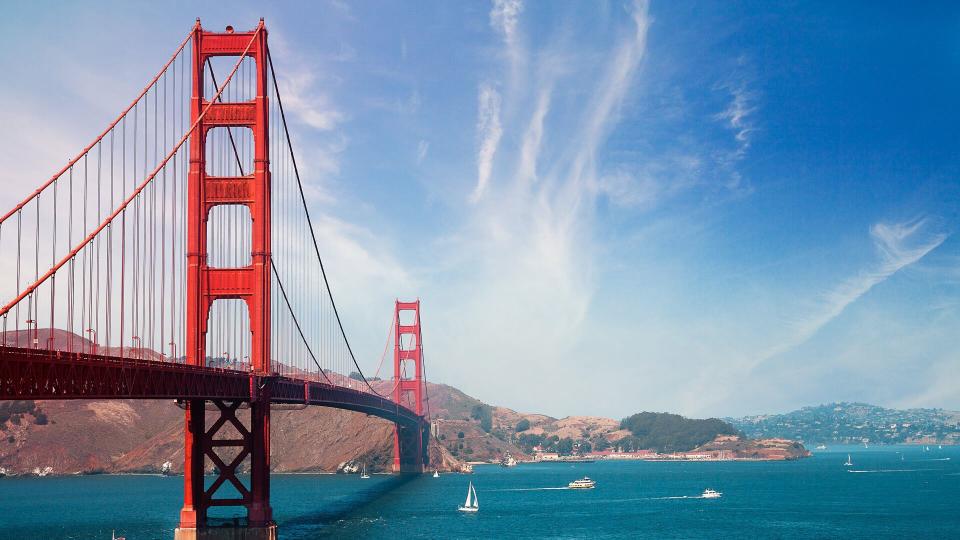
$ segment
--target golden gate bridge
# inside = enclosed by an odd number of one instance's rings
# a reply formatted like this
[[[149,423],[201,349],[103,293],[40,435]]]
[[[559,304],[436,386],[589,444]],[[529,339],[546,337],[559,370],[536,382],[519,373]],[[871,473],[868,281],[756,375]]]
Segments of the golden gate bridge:
[[[345,333],[323,265],[262,19],[252,31],[207,32],[198,22],[142,92],[87,147],[0,219],[0,260],[7,278],[0,283],[0,317],[0,399],[175,399],[184,409],[184,497],[175,538],[276,538],[270,499],[270,412],[272,404],[318,405],[367,413],[395,423],[393,471],[420,474],[428,462],[429,412],[420,323],[420,301],[394,303],[394,376],[389,382],[363,375]],[[225,509],[242,514],[225,528],[216,516]]]

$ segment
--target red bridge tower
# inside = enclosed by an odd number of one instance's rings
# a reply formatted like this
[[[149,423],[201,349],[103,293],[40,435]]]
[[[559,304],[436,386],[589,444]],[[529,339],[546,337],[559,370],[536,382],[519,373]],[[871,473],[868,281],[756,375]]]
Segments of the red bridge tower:
[[[424,403],[425,383],[423,369],[423,352],[421,336],[420,301],[402,302],[398,300],[395,306],[394,333],[395,339],[394,362],[394,401],[410,408],[419,416],[424,416]],[[393,472],[403,472],[422,473],[428,460],[429,431],[422,422],[419,428],[405,427],[397,423],[395,431]]]
[[[270,375],[270,305],[271,214],[268,127],[267,33],[262,19],[254,31],[217,33],[205,31],[198,20],[193,32],[191,122],[199,122],[189,141],[190,160],[187,215],[186,363],[203,367],[208,355],[205,348],[208,319],[214,300],[241,299],[248,306],[251,338],[251,380],[249,401],[211,401],[216,419],[207,427],[205,399],[190,399],[186,404],[184,502],[175,539],[234,538],[228,530],[210,527],[208,512],[213,507],[244,507],[247,513],[242,539],[276,539],[269,494],[270,436],[270,397],[256,382],[257,378]],[[208,264],[207,226],[211,209],[219,205],[238,205],[248,207],[252,220],[251,265],[237,268],[211,268]],[[209,104],[204,97],[204,70],[210,57],[247,55],[255,62],[256,94],[252,100],[232,103],[220,102]],[[254,170],[238,177],[216,177],[207,174],[206,138],[212,128],[250,128],[254,143]],[[203,484],[206,457],[217,470],[216,478],[208,487]],[[249,457],[250,481],[246,485],[239,479],[238,468]],[[250,416],[249,428],[239,418],[238,411],[248,403]]]

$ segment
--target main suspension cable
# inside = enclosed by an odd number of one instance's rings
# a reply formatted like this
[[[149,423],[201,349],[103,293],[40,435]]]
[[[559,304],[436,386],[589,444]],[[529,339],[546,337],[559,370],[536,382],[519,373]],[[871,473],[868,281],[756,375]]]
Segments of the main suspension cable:
[[[334,385],[317,359],[307,341],[300,324],[293,310],[272,256],[271,255],[270,262],[273,273],[277,280],[278,285],[285,303],[292,318],[297,330],[303,341],[307,351],[311,358],[318,368],[321,375],[332,385]]]
[[[308,227],[313,245],[320,267],[321,273],[332,308],[342,337],[350,357],[361,378],[372,393],[384,398],[389,398],[375,390],[363,373],[358,363],[346,334],[332,294],[320,253],[317,240],[305,197],[304,191],[290,137],[275,72],[268,46],[267,48],[267,57],[270,68],[272,81],[276,95],[282,123],[291,161]]]

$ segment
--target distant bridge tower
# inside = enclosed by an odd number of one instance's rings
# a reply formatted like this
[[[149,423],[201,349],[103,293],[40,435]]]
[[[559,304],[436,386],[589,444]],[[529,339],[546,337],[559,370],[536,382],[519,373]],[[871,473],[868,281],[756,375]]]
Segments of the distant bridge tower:
[[[191,121],[198,124],[190,139],[190,166],[188,178],[187,209],[186,360],[189,365],[204,366],[208,355],[205,338],[213,302],[220,300],[244,300],[249,312],[251,380],[249,401],[250,421],[247,428],[238,415],[242,402],[212,401],[218,418],[208,427],[205,420],[206,400],[194,399],[187,401],[185,443],[184,500],[176,540],[191,540],[199,538],[234,538],[228,530],[210,526],[208,511],[215,507],[240,507],[246,510],[243,539],[271,539],[277,537],[269,497],[270,431],[270,396],[256,384],[256,376],[270,375],[270,301],[271,217],[268,126],[267,32],[262,19],[254,31],[217,33],[205,31],[198,20],[193,32]],[[223,204],[248,207],[252,220],[250,265],[236,268],[213,268],[208,265],[208,220],[212,209]],[[207,103],[204,91],[204,70],[212,56],[249,57],[255,62],[255,96],[248,101]],[[251,129],[254,147],[253,170],[236,177],[216,177],[207,174],[207,163],[220,156],[207,156],[207,138],[212,128]],[[204,486],[204,463],[208,457],[218,473],[210,487]],[[238,469],[248,457],[250,465],[250,484],[243,484]]]
[[[394,401],[410,408],[419,416],[424,416],[424,403],[425,383],[423,369],[423,351],[421,335],[420,301],[404,302],[397,300],[395,305],[394,332],[395,339],[394,358]],[[396,424],[394,442],[394,456],[393,471],[422,473],[428,460],[429,427],[422,422],[417,429]]]

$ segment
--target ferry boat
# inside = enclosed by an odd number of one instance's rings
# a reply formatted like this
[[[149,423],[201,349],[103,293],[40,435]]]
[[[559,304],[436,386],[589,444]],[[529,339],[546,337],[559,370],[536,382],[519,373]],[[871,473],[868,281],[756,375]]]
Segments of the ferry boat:
[[[705,499],[720,498],[722,495],[722,493],[716,491],[708,488],[703,493],[700,497]]]
[[[590,489],[595,488],[596,482],[588,477],[584,477],[569,483],[567,488],[574,489]]]
[[[468,513],[476,513],[479,509],[479,505],[475,490],[471,481],[468,487],[466,500],[464,505],[458,507],[458,511]]]

